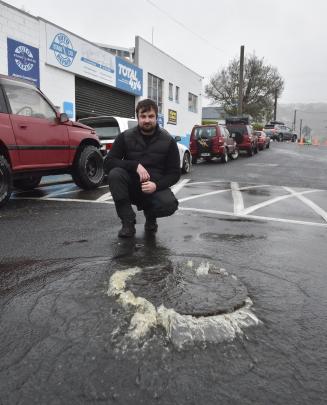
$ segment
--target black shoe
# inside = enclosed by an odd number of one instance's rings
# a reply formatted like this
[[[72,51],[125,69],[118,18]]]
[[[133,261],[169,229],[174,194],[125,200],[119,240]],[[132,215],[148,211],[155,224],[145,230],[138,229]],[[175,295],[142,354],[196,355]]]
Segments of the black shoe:
[[[151,233],[156,233],[158,229],[158,225],[156,219],[157,218],[154,218],[146,217],[146,221],[144,227],[145,231]]]
[[[118,236],[124,238],[130,238],[134,236],[136,232],[135,226],[135,222],[134,220],[130,221],[123,220],[122,223],[122,227],[118,233]]]

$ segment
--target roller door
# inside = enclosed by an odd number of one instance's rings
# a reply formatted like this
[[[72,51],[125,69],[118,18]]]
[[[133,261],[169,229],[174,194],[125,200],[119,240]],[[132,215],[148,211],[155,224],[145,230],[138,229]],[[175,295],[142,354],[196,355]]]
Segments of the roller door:
[[[129,118],[135,118],[135,96],[120,91],[114,88],[90,81],[79,77],[75,77],[75,90],[76,112],[76,120],[82,118],[93,116],[108,115],[119,116]]]

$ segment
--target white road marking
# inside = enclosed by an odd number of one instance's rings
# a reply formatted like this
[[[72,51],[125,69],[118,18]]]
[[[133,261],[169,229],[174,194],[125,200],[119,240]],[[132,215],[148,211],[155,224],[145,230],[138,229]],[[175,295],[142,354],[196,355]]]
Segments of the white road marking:
[[[183,180],[178,182],[178,183],[171,187],[172,192],[176,195],[189,181],[189,179],[183,179]]]
[[[180,199],[179,198],[179,202],[183,202],[198,198],[206,197],[209,196],[222,193],[225,192],[231,191],[231,188],[227,188],[229,189],[225,189],[211,192],[200,194],[193,196],[187,197]],[[257,185],[255,186],[248,186],[239,188],[238,190],[245,190],[255,188],[260,188],[268,186],[266,185]]]
[[[256,204],[245,209],[241,212],[240,213],[244,215],[246,215],[259,209],[275,203],[289,198],[293,198],[295,196],[291,194],[289,194],[277,197],[265,201],[261,203]],[[316,192],[320,192],[323,190],[308,190],[297,193],[299,195]]]
[[[110,192],[108,192],[99,197],[96,201],[99,202],[104,202],[110,200],[112,200],[112,196]]]
[[[290,188],[288,187],[284,187],[284,189],[291,193],[291,194],[300,200],[305,204],[308,206],[319,215],[327,222],[327,212],[325,211],[320,207],[312,201],[302,195],[305,193],[300,193],[296,192]]]
[[[314,226],[327,228],[327,224],[323,223],[312,222],[306,221],[292,220],[279,218],[260,216],[251,215],[237,214],[237,215],[231,212],[220,211],[195,208],[187,207],[179,207],[179,210],[184,211],[191,211],[205,213],[220,215],[225,216],[230,216],[240,218],[259,220],[271,221],[275,222],[290,223],[294,224]]]
[[[91,203],[110,204],[114,204],[114,202],[112,201],[104,201],[90,200],[80,199],[60,198],[53,198],[55,197],[50,198],[46,199],[48,198],[30,197],[19,197],[18,199],[30,200],[43,201],[51,201],[70,202],[74,202]]]
[[[234,213],[237,214],[244,210],[244,203],[242,194],[239,188],[239,184],[235,182],[231,182],[231,186],[232,194],[234,205]]]

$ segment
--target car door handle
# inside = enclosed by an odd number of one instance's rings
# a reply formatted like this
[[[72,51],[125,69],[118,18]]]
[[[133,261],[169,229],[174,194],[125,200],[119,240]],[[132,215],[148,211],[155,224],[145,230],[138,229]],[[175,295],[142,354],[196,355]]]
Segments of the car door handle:
[[[25,123],[21,123],[20,122],[19,127],[23,129],[27,128],[27,124]]]

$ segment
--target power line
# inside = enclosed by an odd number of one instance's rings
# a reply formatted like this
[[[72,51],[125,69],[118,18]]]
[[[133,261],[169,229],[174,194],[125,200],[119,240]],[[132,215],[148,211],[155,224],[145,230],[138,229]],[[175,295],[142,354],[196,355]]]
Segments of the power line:
[[[183,23],[158,6],[152,1],[150,0],[144,0],[152,6],[157,9],[162,13],[166,15],[167,17],[173,21],[178,25],[187,31],[191,33],[198,38],[204,42],[208,45],[216,50],[225,54],[227,52],[223,50],[219,48],[218,48],[203,37],[198,34],[194,31],[192,30]]]

